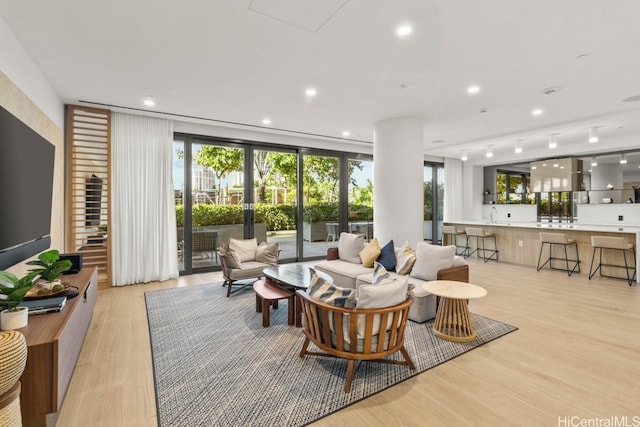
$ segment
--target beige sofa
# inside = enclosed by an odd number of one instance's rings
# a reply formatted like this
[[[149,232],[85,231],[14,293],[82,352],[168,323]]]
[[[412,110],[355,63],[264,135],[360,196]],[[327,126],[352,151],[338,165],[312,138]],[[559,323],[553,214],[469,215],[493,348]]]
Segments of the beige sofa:
[[[327,260],[316,264],[314,268],[327,274],[332,277],[336,286],[347,288],[354,288],[363,283],[369,284],[372,282],[373,268],[365,267],[362,263],[352,262],[340,258],[338,247],[328,248],[327,255]],[[423,289],[422,284],[427,281],[409,274],[409,284],[414,286],[413,291],[416,301],[410,308],[409,319],[413,321],[421,323],[435,317],[437,304],[436,297]],[[469,268],[462,257],[452,255],[452,267],[444,268],[437,271],[436,279],[469,282]],[[412,270],[421,268],[414,265]],[[397,276],[397,273],[389,272],[393,276]]]

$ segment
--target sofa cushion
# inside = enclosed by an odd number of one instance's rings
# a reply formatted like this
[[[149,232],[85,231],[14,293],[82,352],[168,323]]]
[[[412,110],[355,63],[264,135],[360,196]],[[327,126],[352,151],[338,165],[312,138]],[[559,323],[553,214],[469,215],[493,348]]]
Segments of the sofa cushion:
[[[266,268],[271,266],[270,264],[254,261],[243,262],[239,267],[229,269],[229,276],[231,280],[237,280],[249,278],[254,278],[258,277],[263,276],[263,270]]]
[[[401,275],[407,275],[411,270],[416,260],[415,252],[410,246],[408,240],[396,253],[397,264],[396,265],[396,272]]]
[[[278,253],[279,251],[279,243],[268,243],[263,241],[257,246],[256,251],[256,255],[255,260],[259,262],[270,264],[277,264],[279,257]]]
[[[334,282],[337,286],[354,289],[356,285],[356,279],[359,275],[372,272],[372,269],[365,267],[361,264],[356,264],[338,259],[337,260],[323,261],[315,264],[314,268],[327,274],[333,278]]]
[[[414,265],[409,274],[412,277],[427,280],[436,280],[439,270],[453,267],[454,256],[456,247],[452,245],[446,246],[433,245],[423,241],[417,242],[416,253],[416,260]]]
[[[387,271],[395,271],[396,267],[396,260],[394,244],[393,240],[388,241],[381,249],[380,255],[378,257],[376,261],[383,265]]]
[[[338,256],[341,260],[357,264],[361,264],[360,252],[364,247],[364,236],[350,233],[342,232],[339,239],[338,246]]]
[[[383,265],[377,262],[374,262],[374,269],[372,275],[371,284],[375,285],[379,285],[386,284],[394,280],[395,278],[391,276],[389,272],[385,268]]]
[[[369,243],[365,245],[363,249],[359,252],[359,256],[362,262],[363,266],[368,267],[373,267],[375,261],[378,257],[380,255],[381,251],[377,238],[373,238]]]
[[[307,293],[311,296],[325,303],[337,306],[351,308],[355,307],[355,290],[338,287],[332,282],[318,275],[314,269],[310,267],[311,276],[311,280],[307,290]]]
[[[237,254],[241,262],[250,261],[256,261],[257,238],[249,239],[240,239],[230,238],[229,243],[229,249]]]

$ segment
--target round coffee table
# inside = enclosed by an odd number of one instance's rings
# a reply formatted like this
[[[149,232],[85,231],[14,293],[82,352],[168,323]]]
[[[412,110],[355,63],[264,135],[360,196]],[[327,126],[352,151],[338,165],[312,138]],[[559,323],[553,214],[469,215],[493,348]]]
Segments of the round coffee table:
[[[440,297],[440,299],[433,328],[434,334],[446,340],[457,342],[466,342],[473,341],[476,337],[476,333],[468,309],[468,299],[484,297],[487,293],[485,289],[479,286],[457,281],[437,280],[423,283],[423,288],[428,292]]]

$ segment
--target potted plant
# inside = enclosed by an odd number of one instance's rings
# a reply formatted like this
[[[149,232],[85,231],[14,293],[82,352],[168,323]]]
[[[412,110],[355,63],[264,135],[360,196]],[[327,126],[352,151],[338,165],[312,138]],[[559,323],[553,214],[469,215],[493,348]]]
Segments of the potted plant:
[[[70,260],[67,259],[63,260],[60,259],[60,254],[56,248],[39,254],[37,259],[27,262],[27,265],[35,265],[36,267],[29,270],[29,274],[27,275],[32,277],[39,276],[44,283],[40,282],[46,288],[49,283],[53,286],[63,286],[58,279],[66,271],[70,269],[72,264]],[[60,290],[60,288],[51,290],[55,291]]]
[[[27,292],[33,287],[33,282],[36,274],[30,273],[21,278],[19,278],[13,274],[8,272],[0,271],[0,305],[3,309],[0,313],[0,329],[5,330],[13,330],[21,328],[27,325],[28,321],[28,311],[27,307],[19,306]]]

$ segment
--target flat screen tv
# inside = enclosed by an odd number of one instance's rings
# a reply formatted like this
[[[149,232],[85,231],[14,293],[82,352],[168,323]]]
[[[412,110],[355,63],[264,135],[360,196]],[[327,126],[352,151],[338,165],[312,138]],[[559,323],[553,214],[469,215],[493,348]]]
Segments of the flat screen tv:
[[[50,243],[53,183],[55,155],[55,146],[5,109],[0,106],[0,270],[16,264],[49,248]]]

